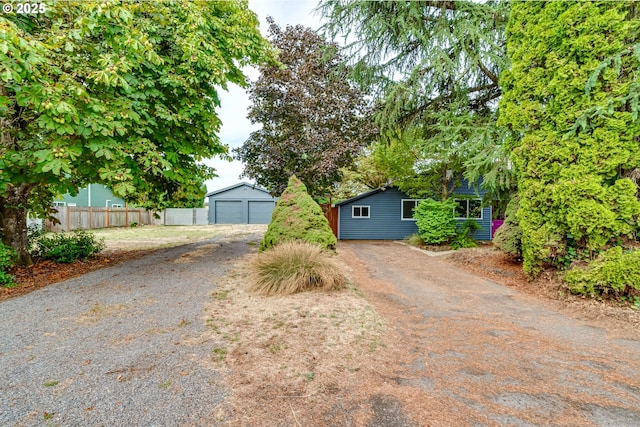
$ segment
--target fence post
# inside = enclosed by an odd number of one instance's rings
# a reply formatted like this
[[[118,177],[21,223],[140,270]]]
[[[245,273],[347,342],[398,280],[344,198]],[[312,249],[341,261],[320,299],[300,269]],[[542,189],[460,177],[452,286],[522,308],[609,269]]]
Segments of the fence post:
[[[105,207],[105,228],[109,228],[109,211],[108,207]]]
[[[70,211],[69,207],[65,207],[66,219],[66,230],[67,232],[70,231]]]

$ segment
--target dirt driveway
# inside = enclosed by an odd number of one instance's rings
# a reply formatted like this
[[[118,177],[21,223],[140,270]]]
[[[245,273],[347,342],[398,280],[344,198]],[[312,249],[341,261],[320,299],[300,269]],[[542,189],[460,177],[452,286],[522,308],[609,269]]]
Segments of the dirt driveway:
[[[245,291],[247,267],[262,233],[242,233],[166,249],[0,302],[0,425],[14,426],[306,426],[408,427],[413,426],[640,426],[640,330],[602,328],[602,323],[578,321],[542,304],[534,297],[467,273],[442,258],[429,256],[397,243],[339,242],[338,257],[347,269],[351,284],[341,292],[311,292],[284,297],[257,297]]]
[[[345,242],[340,245],[341,256],[352,266],[353,276],[379,313],[387,319],[394,330],[389,332],[392,343],[389,350],[397,360],[387,381],[370,391],[380,404],[369,425],[414,425],[437,426],[463,425],[484,426],[640,426],[640,341],[637,333],[630,336],[611,335],[597,323],[574,320],[547,307],[531,297],[461,270],[440,257],[430,257],[419,251],[394,243]]]

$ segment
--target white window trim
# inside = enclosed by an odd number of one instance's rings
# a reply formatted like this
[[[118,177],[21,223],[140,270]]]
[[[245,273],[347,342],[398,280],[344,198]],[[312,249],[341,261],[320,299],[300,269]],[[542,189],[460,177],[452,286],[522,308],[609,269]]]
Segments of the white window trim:
[[[479,218],[463,217],[459,217],[455,216],[456,214],[456,210],[454,207],[454,219],[457,220],[474,220],[479,221],[483,220],[484,209],[482,206],[482,200],[481,198],[461,199],[455,199],[454,197],[454,201],[458,202],[459,201],[463,201],[476,200],[480,202],[480,214],[481,214]],[[468,203],[467,206],[467,215],[469,212],[468,207]]]
[[[54,207],[66,207],[66,202],[60,201],[54,201],[53,204]]]
[[[123,205],[118,203],[115,203],[110,205],[112,206],[110,207],[115,208],[121,208],[125,207]]]
[[[425,199],[401,199],[401,212],[400,219],[403,221],[416,221],[416,219],[412,217],[413,218],[404,218],[404,202],[407,201],[413,201],[417,202],[415,205],[416,208],[419,203]]]
[[[371,210],[370,205],[352,205],[352,219],[366,219],[370,218],[370,212]],[[354,215],[355,208],[363,208],[367,208],[368,215],[366,216],[361,216],[363,215],[357,216]],[[362,213],[362,209],[361,210]]]

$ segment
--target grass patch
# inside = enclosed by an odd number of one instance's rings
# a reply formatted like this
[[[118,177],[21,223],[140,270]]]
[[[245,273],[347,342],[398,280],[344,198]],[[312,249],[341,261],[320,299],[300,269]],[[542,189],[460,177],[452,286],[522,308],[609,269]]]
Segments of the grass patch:
[[[424,246],[424,241],[420,235],[416,233],[415,233],[407,237],[405,241],[407,245],[414,246]]]
[[[264,295],[286,295],[313,289],[332,290],[344,288],[346,281],[343,271],[333,258],[319,247],[305,242],[287,242],[274,247],[258,255],[252,265],[253,279],[249,290]]]
[[[113,249],[134,250],[172,247],[201,241],[220,236],[240,236],[247,235],[257,232],[262,232],[266,229],[265,225],[221,225],[180,226],[146,225],[133,228],[106,228],[91,231],[98,237],[104,238],[107,249]]]

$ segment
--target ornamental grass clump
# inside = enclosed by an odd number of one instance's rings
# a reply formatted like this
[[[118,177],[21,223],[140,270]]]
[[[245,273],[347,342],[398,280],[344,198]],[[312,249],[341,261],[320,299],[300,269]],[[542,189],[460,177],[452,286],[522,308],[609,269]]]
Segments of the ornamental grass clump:
[[[331,254],[322,250],[319,246],[300,241],[292,241],[275,246],[257,255],[252,267],[253,280],[249,290],[264,295],[286,295],[311,290],[336,290],[344,287],[346,282],[343,271]]]

